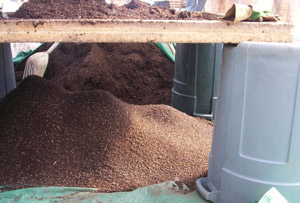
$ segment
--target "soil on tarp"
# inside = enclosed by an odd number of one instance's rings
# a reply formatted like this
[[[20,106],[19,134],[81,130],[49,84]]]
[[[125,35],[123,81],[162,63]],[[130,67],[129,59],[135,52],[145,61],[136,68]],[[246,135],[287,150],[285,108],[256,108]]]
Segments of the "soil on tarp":
[[[113,4],[108,4],[103,0],[56,0],[29,0],[28,2],[23,4],[11,17],[13,18],[32,19],[154,19],[177,20],[187,19],[191,20],[216,19],[216,17],[209,16],[205,16],[201,13],[193,12],[176,12],[175,9],[170,9],[166,7],[153,7],[149,4],[137,0],[133,0],[129,3],[123,6],[119,7]]]
[[[44,77],[52,81],[70,91],[82,91],[99,89],[108,91],[120,99],[128,103],[135,104],[171,104],[171,98],[174,73],[174,63],[162,53],[160,49],[154,44],[140,44],[136,43],[132,44],[125,43],[117,44],[108,44],[102,43],[100,44],[60,44],[56,50],[50,56],[48,65]],[[21,81],[25,62],[16,68],[16,77],[17,83]],[[37,51],[43,51],[49,48],[49,44]]]
[[[14,90],[7,95],[0,103],[0,181],[1,185],[30,186],[68,186],[95,187],[104,192],[125,191],[178,178],[182,182],[188,185],[191,189],[195,189],[195,180],[207,171],[213,125],[211,122],[197,118],[191,117],[166,105],[131,105],[123,102],[107,92],[99,90],[95,91],[70,92],[50,81],[36,76],[29,76]]]

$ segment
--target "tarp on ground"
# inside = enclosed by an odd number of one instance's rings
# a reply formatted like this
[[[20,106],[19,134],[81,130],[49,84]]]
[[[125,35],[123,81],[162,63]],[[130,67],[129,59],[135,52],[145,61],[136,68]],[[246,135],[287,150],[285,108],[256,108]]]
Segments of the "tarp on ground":
[[[33,203],[37,202],[41,203],[66,202],[100,202],[104,203],[111,202],[121,202],[134,203],[145,202],[174,203],[183,203],[187,202],[192,203],[206,203],[207,201],[203,200],[200,196],[197,191],[191,191],[183,184],[178,184],[174,181],[169,181],[171,182],[162,183],[154,185],[143,187],[130,192],[102,193],[98,193],[96,188],[91,188],[69,187],[39,187],[22,189],[0,192],[0,202],[29,202]]]

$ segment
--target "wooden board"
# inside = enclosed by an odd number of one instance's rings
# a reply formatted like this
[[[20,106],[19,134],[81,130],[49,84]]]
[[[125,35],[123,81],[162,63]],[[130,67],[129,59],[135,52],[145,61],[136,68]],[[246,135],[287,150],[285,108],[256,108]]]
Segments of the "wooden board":
[[[107,19],[91,20],[84,19],[64,20],[60,19],[58,20],[53,19],[49,20],[0,20],[0,43],[11,42],[103,42],[129,42],[133,43],[140,42],[144,43],[149,42],[164,42],[187,43],[237,43],[245,41],[282,42],[291,42],[293,37],[292,32],[293,26],[289,24],[279,23],[271,23],[243,22],[234,25],[219,21],[207,21],[161,20],[111,20]]]

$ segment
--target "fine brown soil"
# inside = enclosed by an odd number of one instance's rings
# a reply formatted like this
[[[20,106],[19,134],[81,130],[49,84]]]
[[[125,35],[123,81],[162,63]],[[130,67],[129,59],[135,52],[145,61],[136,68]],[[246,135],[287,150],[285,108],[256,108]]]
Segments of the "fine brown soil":
[[[29,2],[23,4],[16,13],[11,16],[12,18],[33,19],[154,19],[177,20],[187,19],[192,20],[215,19],[217,18],[214,16],[206,16],[201,13],[191,12],[177,12],[173,9],[169,9],[166,7],[153,7],[149,4],[136,0],[132,0],[129,4],[119,7],[113,4],[108,4],[103,0],[29,0]]]
[[[109,93],[101,90],[93,91],[70,92],[50,81],[36,76],[28,76],[19,86],[0,101],[0,181],[1,185],[75,186],[96,187],[105,192],[120,191],[128,191],[139,187],[171,180],[176,177],[191,188],[195,190],[195,180],[206,172],[208,165],[208,160],[213,126],[211,122],[189,116],[165,105],[134,105],[126,104]]]
[[[213,126],[211,122],[197,118],[193,118],[166,105],[133,105],[137,104],[170,104],[174,64],[153,44],[61,44],[50,56],[50,60],[45,75],[46,79],[35,76],[30,76],[21,82],[18,87],[0,101],[0,185],[12,185],[17,188],[31,186],[71,186],[96,187],[102,192],[126,191],[149,185],[167,181],[177,178],[191,189],[195,189],[195,179],[206,175]],[[29,0],[11,17],[29,19],[75,19],[82,18],[97,19],[203,19],[203,15],[186,12],[178,13],[171,9],[154,7],[136,0],[122,7],[107,4],[103,1],[85,0]],[[16,69],[17,79],[20,83],[24,63]],[[47,49],[49,44],[39,51]]]
[[[152,44],[126,44],[128,43],[118,44],[60,44],[56,50],[50,56],[48,65],[44,77],[52,81],[70,91],[82,91],[99,89],[108,91],[121,100],[133,104],[171,104],[171,92],[174,74],[174,63],[164,55],[156,45]],[[21,82],[25,61],[16,70],[16,78],[17,82]],[[50,47],[49,43],[38,51],[43,51]]]

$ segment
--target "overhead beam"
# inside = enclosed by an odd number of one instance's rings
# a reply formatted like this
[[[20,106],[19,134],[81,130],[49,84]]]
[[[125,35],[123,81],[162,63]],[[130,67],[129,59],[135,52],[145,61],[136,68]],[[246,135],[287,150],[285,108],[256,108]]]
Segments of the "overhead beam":
[[[292,32],[293,30],[293,25],[284,23],[262,22],[243,22],[236,24],[230,24],[220,21],[205,20],[199,21],[169,20],[125,20],[99,19],[95,20],[87,19],[65,19],[35,20],[0,20],[0,43],[13,42],[98,42],[133,43],[140,42],[144,43],[149,42],[165,42],[188,43],[238,43],[248,41],[279,42],[291,42],[293,38]]]

